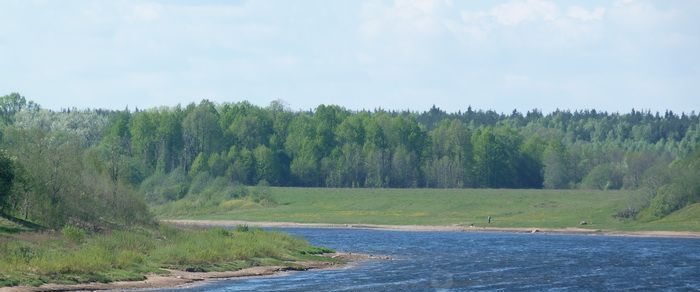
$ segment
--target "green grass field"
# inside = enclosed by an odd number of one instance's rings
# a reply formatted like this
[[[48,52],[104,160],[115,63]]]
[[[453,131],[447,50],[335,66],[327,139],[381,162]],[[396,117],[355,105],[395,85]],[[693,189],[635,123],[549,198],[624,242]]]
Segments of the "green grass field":
[[[321,188],[269,188],[273,200],[278,203],[274,206],[264,206],[235,201],[225,201],[215,204],[192,201],[187,204],[176,202],[154,208],[154,212],[162,219],[199,219],[265,221],[281,221],[309,223],[429,225],[473,224],[477,226],[508,227],[534,227],[549,228],[580,227],[611,230],[673,230],[700,231],[700,206],[694,205],[661,220],[646,222],[626,220],[622,221],[612,216],[642,198],[638,193],[630,191],[548,190],[478,189],[343,189]],[[584,226],[578,225],[583,219],[590,224]],[[494,218],[489,226],[487,216]],[[240,206],[232,208],[225,206]]]

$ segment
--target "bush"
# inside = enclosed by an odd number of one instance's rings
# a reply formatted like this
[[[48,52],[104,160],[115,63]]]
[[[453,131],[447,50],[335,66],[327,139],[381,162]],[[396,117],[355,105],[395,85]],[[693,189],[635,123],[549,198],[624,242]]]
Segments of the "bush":
[[[151,203],[156,203],[160,204],[183,198],[188,193],[190,185],[188,176],[186,172],[180,168],[177,168],[168,174],[159,173],[157,172],[142,182],[139,188],[140,192],[145,194],[146,200]]]
[[[686,190],[675,184],[665,185],[659,188],[656,195],[651,202],[650,208],[655,216],[659,217],[663,217],[671,213],[684,207],[688,202],[689,197]]]
[[[652,215],[659,218],[668,215],[677,210],[679,210],[689,204],[699,202],[700,200],[700,173],[700,150],[685,159],[674,161],[666,171],[662,169],[651,172],[645,177],[647,187],[653,197],[650,202],[648,210]],[[660,174],[655,176],[653,174]]]
[[[620,210],[614,215],[612,216],[618,219],[632,219],[636,218],[637,214],[639,213],[639,209],[631,207],[627,207],[627,208]]]
[[[247,187],[239,184],[235,184],[228,188],[226,194],[226,198],[231,199],[237,199],[241,198],[246,197],[249,195],[249,191]]]
[[[74,243],[82,243],[85,238],[87,234],[85,230],[71,225],[67,225],[62,228],[61,232],[66,239]]]
[[[584,178],[582,182],[582,187],[588,189],[597,189],[601,190],[616,189],[622,188],[623,176],[618,167],[616,167],[610,164],[602,164],[593,168]]]
[[[272,196],[269,187],[265,181],[260,181],[262,182],[258,186],[254,187],[250,195],[251,199],[255,202],[263,206],[275,206],[276,202]]]

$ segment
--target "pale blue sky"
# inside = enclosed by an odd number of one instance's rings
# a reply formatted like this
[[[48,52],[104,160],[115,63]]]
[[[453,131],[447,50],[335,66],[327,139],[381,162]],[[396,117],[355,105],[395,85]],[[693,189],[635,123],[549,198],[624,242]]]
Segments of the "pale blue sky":
[[[352,109],[375,108],[425,110],[434,104],[449,111],[464,110],[467,106],[504,112],[537,108],[542,110],[590,108],[626,112],[632,109],[700,111],[700,1],[557,1],[533,0],[483,1],[157,1],[18,1],[0,1],[0,95],[16,91],[51,109],[66,107],[141,108],[190,102],[206,98],[219,102],[247,100],[262,106],[277,98],[286,101],[292,109],[311,109],[321,103],[338,104]]]

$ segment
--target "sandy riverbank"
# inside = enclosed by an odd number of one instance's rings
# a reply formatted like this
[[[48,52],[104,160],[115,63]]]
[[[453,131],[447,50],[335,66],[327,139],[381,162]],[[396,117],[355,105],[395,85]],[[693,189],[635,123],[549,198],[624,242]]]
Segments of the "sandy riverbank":
[[[47,284],[37,287],[20,286],[16,287],[8,287],[0,288],[0,292],[37,291],[83,291],[106,290],[142,289],[159,288],[171,288],[184,287],[208,280],[232,278],[275,275],[286,272],[307,270],[314,269],[324,269],[343,268],[360,261],[375,259],[389,259],[386,257],[352,253],[332,253],[323,255],[331,258],[341,260],[341,262],[330,262],[318,261],[296,262],[294,263],[296,267],[292,268],[283,266],[264,266],[247,268],[235,271],[215,272],[190,272],[175,270],[168,270],[169,273],[165,275],[159,275],[153,274],[147,275],[147,279],[142,281],[129,281],[106,283],[91,283],[70,285],[52,284]]]
[[[575,234],[617,236],[658,237],[683,238],[700,238],[700,232],[680,231],[626,231],[604,230],[581,228],[550,228],[528,227],[482,227],[455,225],[390,225],[368,224],[338,224],[316,223],[274,222],[263,222],[232,220],[162,220],[162,222],[179,225],[200,226],[228,226],[245,225],[253,227],[284,228],[349,228],[382,230],[405,231],[448,231],[471,232],[499,232],[522,233],[543,233],[566,234]]]

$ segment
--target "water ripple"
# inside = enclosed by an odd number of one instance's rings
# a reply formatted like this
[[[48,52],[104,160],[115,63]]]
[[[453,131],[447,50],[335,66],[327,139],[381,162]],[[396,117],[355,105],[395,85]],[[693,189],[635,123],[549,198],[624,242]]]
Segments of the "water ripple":
[[[299,272],[277,277],[251,278],[219,281],[183,290],[200,291],[427,291],[501,290],[505,291],[536,290],[558,291],[579,290],[699,290],[700,284],[700,241],[692,239],[644,238],[569,235],[437,232],[405,232],[370,230],[329,229],[286,229],[285,231],[307,238],[312,244],[330,247],[342,251],[389,255],[395,260],[366,262],[347,269]]]

